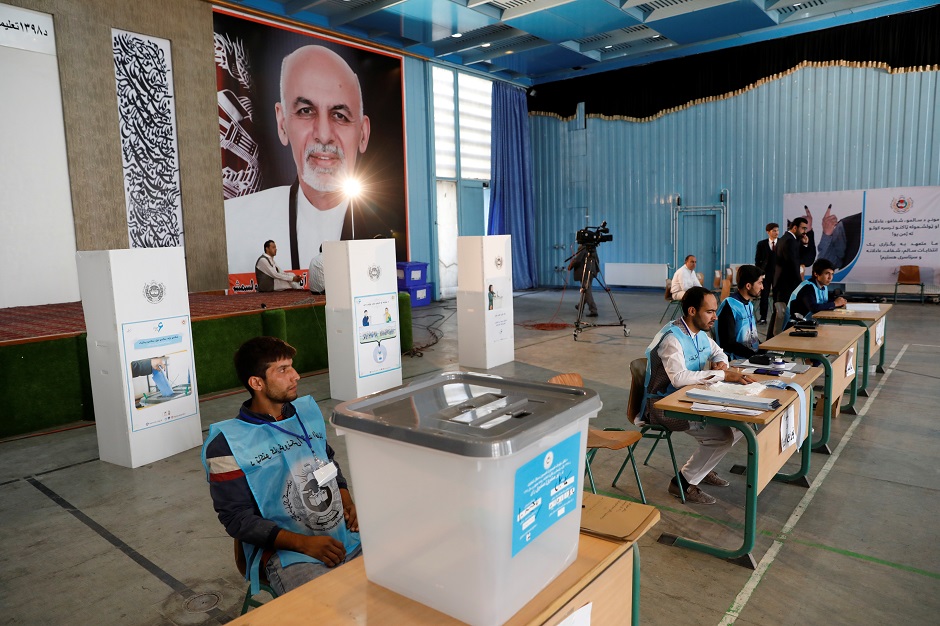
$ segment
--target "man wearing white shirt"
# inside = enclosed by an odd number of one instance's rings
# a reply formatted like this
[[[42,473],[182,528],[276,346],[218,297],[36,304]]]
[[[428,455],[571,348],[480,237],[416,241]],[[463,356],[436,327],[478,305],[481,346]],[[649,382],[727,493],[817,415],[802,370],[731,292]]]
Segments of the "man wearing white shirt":
[[[264,253],[257,260],[255,266],[256,281],[259,292],[268,292],[295,289],[300,289],[301,276],[294,274],[282,272],[274,260],[277,250],[276,243],[272,240],[267,240],[264,246]]]
[[[700,483],[722,487],[730,484],[714,472],[715,467],[742,435],[732,428],[666,417],[663,412],[653,406],[657,400],[684,386],[721,381],[750,383],[753,379],[736,370],[728,369],[728,357],[711,337],[710,332],[717,318],[717,298],[701,285],[687,290],[682,300],[683,317],[664,326],[656,335],[646,350],[647,366],[643,404],[640,414],[646,422],[663,426],[672,431],[685,431],[698,441],[698,448],[680,470],[681,487],[674,477],[668,488],[670,494],[680,499],[682,489],[687,503],[712,504],[717,500],[697,487]]]
[[[702,287],[695,270],[697,261],[695,255],[688,255],[685,259],[685,263],[675,273],[673,277],[670,290],[673,300],[681,300],[684,296],[686,291],[694,286]]]

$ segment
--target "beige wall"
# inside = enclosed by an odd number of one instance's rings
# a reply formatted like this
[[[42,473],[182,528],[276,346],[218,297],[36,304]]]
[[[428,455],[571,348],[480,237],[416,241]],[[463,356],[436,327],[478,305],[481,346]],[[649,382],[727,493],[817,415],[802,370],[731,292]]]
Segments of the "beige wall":
[[[226,288],[227,269],[223,206],[211,5],[201,0],[0,0],[8,4],[51,14],[54,18],[77,250],[127,249],[128,242],[111,39],[111,27],[171,40],[178,134],[184,234],[190,292]]]

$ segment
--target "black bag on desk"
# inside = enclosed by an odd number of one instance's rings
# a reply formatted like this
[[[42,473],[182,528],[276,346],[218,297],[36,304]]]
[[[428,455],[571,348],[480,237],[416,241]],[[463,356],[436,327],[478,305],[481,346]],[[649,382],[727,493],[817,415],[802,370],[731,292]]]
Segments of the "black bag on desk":
[[[816,320],[809,319],[809,320],[804,319],[799,321],[794,324],[793,328],[799,330],[810,330],[814,331],[817,329],[818,323]]]

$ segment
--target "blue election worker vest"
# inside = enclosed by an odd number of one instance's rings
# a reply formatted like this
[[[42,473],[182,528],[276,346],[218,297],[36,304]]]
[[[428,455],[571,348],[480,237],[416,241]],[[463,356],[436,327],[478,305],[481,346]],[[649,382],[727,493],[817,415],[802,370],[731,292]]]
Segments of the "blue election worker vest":
[[[752,302],[744,302],[733,296],[724,299],[718,309],[718,316],[726,305],[730,307],[734,316],[735,324],[735,337],[737,342],[757,352],[760,341],[754,318],[754,308]],[[730,359],[740,359],[747,358],[743,355],[736,355],[727,350]]]
[[[820,286],[814,281],[810,279],[806,279],[801,283],[797,287],[791,294],[787,304],[785,319],[784,321],[785,325],[790,322],[791,314],[791,307],[792,303],[796,298],[798,294],[804,287],[808,285],[813,287],[815,291],[817,304],[825,304],[828,300],[828,287],[824,286]],[[812,310],[805,315],[805,319],[812,319]]]
[[[281,528],[307,536],[330,536],[343,543],[348,555],[360,545],[360,533],[347,530],[345,522],[341,495],[335,477],[324,485],[318,485],[313,476],[315,470],[329,463],[326,447],[325,424],[320,410],[312,396],[304,396],[292,402],[296,410],[295,416],[275,423],[288,434],[268,424],[251,423],[237,418],[210,425],[209,441],[219,433],[224,434],[238,465],[243,472],[263,518],[274,522]],[[283,567],[302,562],[321,563],[318,559],[293,551],[277,550]],[[243,544],[249,565],[261,552]],[[309,437],[309,448],[304,439],[304,427]]]
[[[652,370],[650,357],[667,335],[672,334],[678,339],[685,357],[685,365],[689,371],[702,371],[708,369],[708,364],[711,354],[711,345],[708,335],[705,331],[699,331],[694,338],[689,336],[682,327],[670,322],[660,330],[649,345],[645,354],[647,361],[647,369],[644,384],[644,396],[639,415],[645,417],[647,400],[652,397],[653,401],[666,396],[677,390],[670,382],[664,392],[652,394],[648,393]]]

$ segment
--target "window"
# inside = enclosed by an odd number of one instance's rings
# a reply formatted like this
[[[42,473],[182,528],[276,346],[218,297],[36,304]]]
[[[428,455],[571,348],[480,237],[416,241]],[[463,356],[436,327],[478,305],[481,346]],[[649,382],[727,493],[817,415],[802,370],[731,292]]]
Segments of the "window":
[[[435,153],[436,161],[436,177],[451,179],[461,178],[465,179],[490,180],[491,89],[492,81],[457,72],[455,82],[455,72],[441,67],[432,67],[434,102]]]

